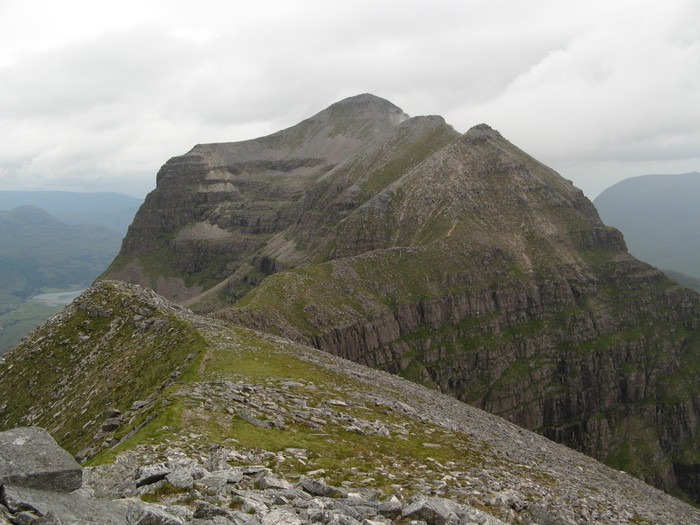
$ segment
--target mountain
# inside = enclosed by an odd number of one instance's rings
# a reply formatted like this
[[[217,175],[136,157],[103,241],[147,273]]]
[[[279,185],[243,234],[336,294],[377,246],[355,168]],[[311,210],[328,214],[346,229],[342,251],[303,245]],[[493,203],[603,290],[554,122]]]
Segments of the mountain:
[[[678,175],[650,175],[628,178],[606,189],[593,201],[604,221],[623,231],[630,252],[641,259],[661,268],[685,274],[695,279],[700,279],[700,213],[697,204],[700,199],[700,173],[694,172]]]
[[[142,200],[123,194],[108,192],[85,193],[58,191],[0,191],[0,210],[10,210],[20,206],[34,206],[40,208],[67,223],[73,225],[85,225],[102,226],[122,235],[125,234]]]
[[[91,225],[69,225],[40,209],[32,206],[21,206],[9,211],[0,211],[0,354],[38,324],[55,313],[57,308],[29,305],[24,301],[43,288],[64,289],[79,289],[88,286],[107,266],[119,249],[121,238],[118,234],[105,228]]]
[[[10,481],[2,491],[2,503],[14,522],[28,522],[35,508],[63,523],[80,523],[65,516],[92,513],[92,523],[157,523],[342,524],[377,523],[474,523],[496,525],[503,523],[700,523],[700,511],[621,472],[492,415],[414,383],[336,357],[316,349],[191,312],[147,290],[117,282],[102,282],[91,288],[53,319],[38,329],[0,361],[0,430],[29,425],[45,427],[62,446],[83,460],[82,489],[64,494],[14,486]],[[41,444],[51,440],[36,428],[0,433],[0,484],[9,466],[25,473],[33,471],[16,463],[33,459],[15,452],[33,436],[42,435]],[[133,506],[150,511],[149,519],[124,516]],[[67,460],[72,485],[77,467]],[[12,455],[2,453],[7,443],[15,448]],[[39,473],[33,483],[42,484]]]
[[[30,295],[32,290],[46,286],[63,287],[78,284],[88,285],[110,261],[119,248],[120,242],[119,235],[105,228],[84,225],[80,226],[69,225],[40,209],[32,206],[22,206],[9,211],[0,211],[0,285],[4,288],[13,286],[18,290],[27,290]]]
[[[218,283],[223,295],[209,298],[219,304],[229,303],[257,285],[266,274],[324,257],[312,246],[296,246],[285,238],[291,227],[318,227],[310,241],[325,236],[336,218],[346,214],[398,177],[406,167],[423,159],[459,135],[439,117],[421,117],[410,119],[398,108],[389,102],[370,95],[362,95],[338,103],[293,127],[270,136],[239,143],[198,145],[186,155],[172,159],[158,172],[156,190],[150,193],[135,218],[120,254],[106,274],[110,277],[147,284],[171,298],[187,300]],[[333,179],[335,175],[359,178],[342,190]],[[328,203],[320,192],[334,188],[343,193]],[[297,225],[302,215],[315,221]]]
[[[581,191],[483,124],[460,135],[439,117],[409,117],[388,101],[366,94],[341,101],[286,131],[246,142],[202,145],[167,162],[158,173],[157,185],[138,212],[118,256],[103,277],[136,282],[202,312],[299,341],[349,359],[407,377],[506,418],[668,490],[698,502],[700,383],[699,296],[627,253],[621,232],[605,225]]]

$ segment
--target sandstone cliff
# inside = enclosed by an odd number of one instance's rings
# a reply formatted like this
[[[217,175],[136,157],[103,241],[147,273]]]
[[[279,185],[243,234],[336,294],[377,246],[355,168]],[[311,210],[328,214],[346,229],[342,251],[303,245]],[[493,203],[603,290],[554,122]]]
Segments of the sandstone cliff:
[[[183,157],[171,160],[159,173],[158,186],[141,209],[108,276],[136,280],[204,312],[218,310],[220,317],[310,343],[329,352],[424,383],[603,460],[663,488],[700,501],[697,482],[700,409],[699,297],[628,254],[620,232],[602,224],[592,204],[570,183],[483,124],[460,136],[438,117],[407,118],[396,106],[365,94],[339,103],[297,126],[268,137],[243,143],[199,146]]]
[[[410,118],[390,102],[368,95],[361,95],[338,103],[293,127],[263,138],[237,143],[197,145],[188,154],[169,160],[158,173],[156,190],[150,194],[136,216],[123,243],[121,252],[104,276],[144,284],[173,299],[187,301],[218,284],[202,308],[209,310],[237,299],[271,273],[321,258],[314,250],[316,240],[309,238],[305,244],[303,235],[290,237],[289,231],[313,232],[316,238],[333,225],[336,218],[355,208],[398,175],[405,166],[428,155],[458,135],[438,117]],[[347,176],[349,171],[360,174],[366,181],[353,180],[343,188],[327,180]],[[412,158],[404,158],[411,149]]]

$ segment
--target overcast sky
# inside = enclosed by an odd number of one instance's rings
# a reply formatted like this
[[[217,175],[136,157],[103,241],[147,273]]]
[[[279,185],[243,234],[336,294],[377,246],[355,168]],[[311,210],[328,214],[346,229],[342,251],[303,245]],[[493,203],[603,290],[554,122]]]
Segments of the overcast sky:
[[[392,101],[410,115],[440,114],[461,133],[483,121],[501,132],[506,138],[571,180],[591,198],[620,179],[641,174],[700,171],[700,3],[696,0],[457,0],[453,1],[323,0],[161,0],[103,2],[92,0],[0,0],[0,189],[56,189],[76,191],[116,191],[141,197],[154,188],[156,171],[168,158],[187,152],[194,144],[255,138],[295,124],[347,96],[369,92]]]

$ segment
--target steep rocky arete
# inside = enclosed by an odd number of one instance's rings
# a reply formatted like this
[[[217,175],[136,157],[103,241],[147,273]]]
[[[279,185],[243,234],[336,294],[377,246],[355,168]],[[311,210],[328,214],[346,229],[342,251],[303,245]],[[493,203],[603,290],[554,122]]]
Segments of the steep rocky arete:
[[[222,318],[284,336],[433,387],[602,460],[676,494],[699,501],[700,419],[700,315],[698,295],[629,255],[619,232],[602,224],[591,202],[572,184],[513,145],[488,126],[478,125],[461,136],[439,117],[409,117],[393,104],[369,94],[343,100],[290,129],[247,142],[202,145],[166,163],[158,174],[158,184],[139,211],[117,257],[104,276],[143,284],[200,312],[216,312]]]

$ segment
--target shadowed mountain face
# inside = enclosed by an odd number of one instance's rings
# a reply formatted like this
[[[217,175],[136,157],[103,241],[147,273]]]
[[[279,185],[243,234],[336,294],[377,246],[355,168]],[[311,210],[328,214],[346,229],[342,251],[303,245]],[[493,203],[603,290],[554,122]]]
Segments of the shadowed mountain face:
[[[677,175],[648,175],[626,179],[605,190],[594,201],[605,222],[618,228],[624,233],[630,252],[641,259],[661,268],[683,273],[695,280],[700,279],[700,191],[700,173],[695,172]],[[693,284],[693,280],[687,280],[689,285]]]
[[[158,173],[158,185],[140,209],[117,257],[105,276],[144,284],[197,310],[298,340],[369,366],[381,368],[446,392],[628,471],[660,487],[700,500],[697,488],[700,408],[699,297],[628,254],[620,232],[603,224],[589,200],[571,184],[482,124],[460,136],[439,117],[409,118],[391,104],[368,94],[341,101],[298,125],[267,137],[240,143],[196,146],[189,154],[170,160]]]

